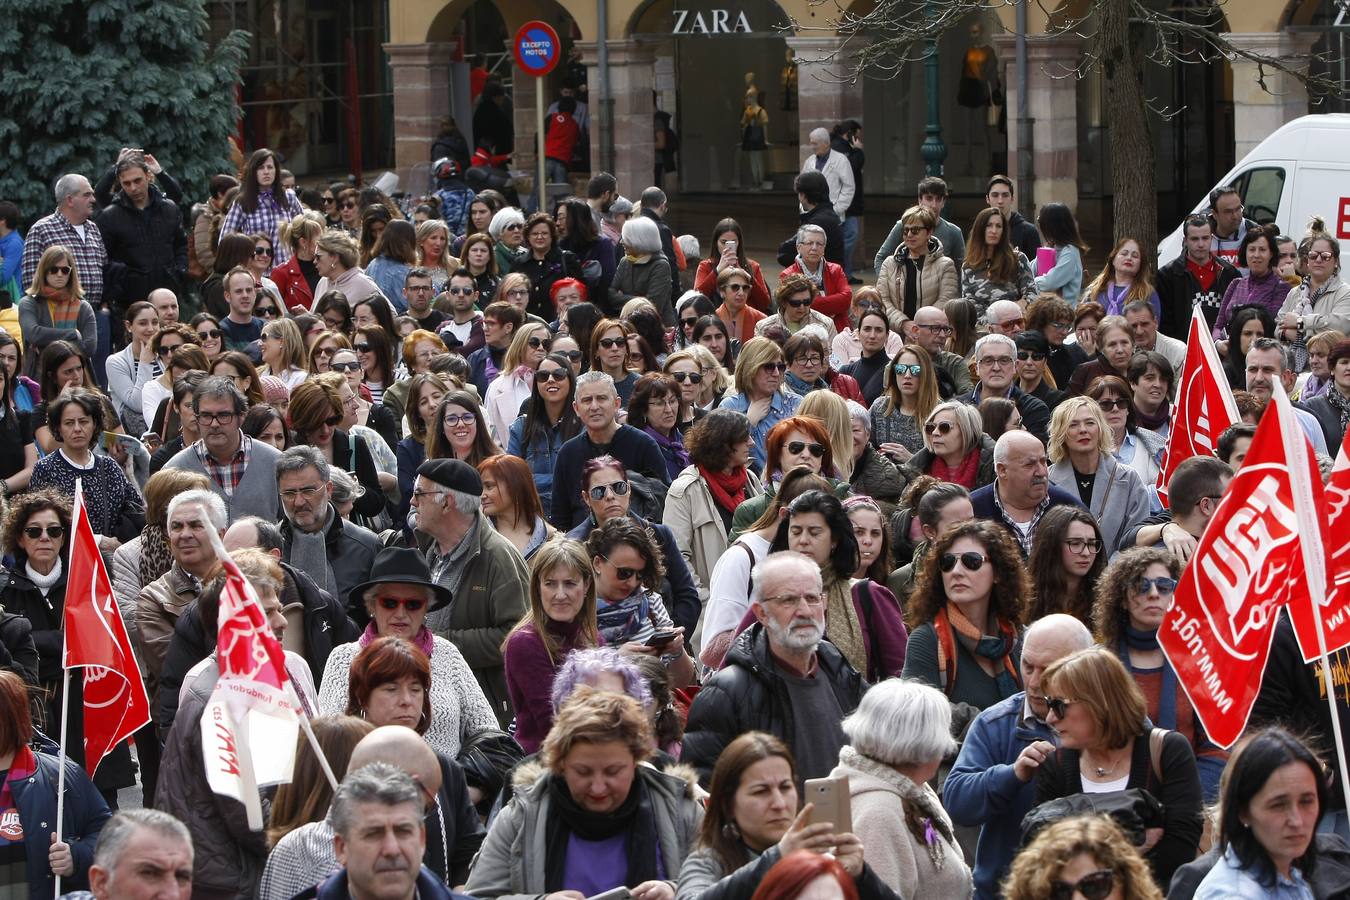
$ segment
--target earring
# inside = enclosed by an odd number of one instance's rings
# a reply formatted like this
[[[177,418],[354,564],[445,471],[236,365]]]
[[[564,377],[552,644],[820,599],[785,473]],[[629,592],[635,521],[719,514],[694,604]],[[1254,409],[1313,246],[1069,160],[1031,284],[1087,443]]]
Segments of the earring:
[[[734,821],[730,821],[723,825],[721,830],[724,837],[731,840],[736,840],[740,839],[741,835],[738,827]]]

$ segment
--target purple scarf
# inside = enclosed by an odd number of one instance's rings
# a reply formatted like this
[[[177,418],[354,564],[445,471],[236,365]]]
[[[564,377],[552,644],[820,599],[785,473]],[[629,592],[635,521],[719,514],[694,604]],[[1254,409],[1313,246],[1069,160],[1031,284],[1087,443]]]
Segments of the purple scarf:
[[[674,479],[681,472],[690,465],[690,458],[684,446],[678,429],[673,429],[669,439],[649,425],[642,429],[656,441],[666,461],[670,478]]]
[[[434,643],[433,636],[424,625],[415,635],[411,642],[421,650],[430,661],[434,650]],[[380,636],[376,630],[375,622],[371,621],[358,640],[359,647],[364,648]]]

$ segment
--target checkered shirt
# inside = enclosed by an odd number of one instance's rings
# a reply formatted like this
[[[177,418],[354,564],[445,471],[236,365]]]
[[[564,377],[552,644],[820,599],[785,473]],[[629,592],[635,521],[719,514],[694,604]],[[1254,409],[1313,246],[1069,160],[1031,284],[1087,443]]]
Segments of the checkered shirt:
[[[204,440],[200,440],[194,444],[194,448],[206,471],[221,488],[226,497],[232,497],[235,490],[243,478],[251,457],[251,437],[241,432],[241,441],[239,449],[231,462],[224,465],[219,464],[206,449]]]
[[[1037,526],[1041,518],[1050,505],[1050,500],[1048,494],[1038,506],[1024,534],[1022,528],[1005,512],[996,486],[993,493],[995,507],[1020,545],[1021,552],[1024,559],[1029,558]]]
[[[227,213],[220,228],[220,236],[236,232],[248,235],[261,234],[269,236],[273,245],[274,257],[272,261],[273,267],[282,265],[290,258],[289,247],[280,240],[279,233],[280,224],[302,214],[303,210],[294,192],[287,189],[285,193],[286,203],[284,207],[278,204],[271,192],[259,193],[257,209],[252,213],[246,213],[241,204],[236,200]]]
[[[108,257],[98,226],[92,219],[84,223],[85,238],[81,238],[75,227],[58,211],[39,220],[26,235],[22,263],[22,286],[26,289],[35,277],[40,259],[44,251],[53,245],[65,246],[73,256],[84,297],[96,310],[102,302],[103,276]]]

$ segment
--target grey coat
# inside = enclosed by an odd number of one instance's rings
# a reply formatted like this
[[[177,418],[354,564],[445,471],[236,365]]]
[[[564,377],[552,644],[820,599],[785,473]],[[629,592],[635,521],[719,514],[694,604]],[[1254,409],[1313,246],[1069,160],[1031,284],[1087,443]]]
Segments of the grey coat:
[[[1127,530],[1143,522],[1150,515],[1150,503],[1148,491],[1138,473],[1132,468],[1122,465],[1108,454],[1102,454],[1088,509],[1097,520],[1101,529],[1105,552],[1114,554]],[[1075,497],[1079,496],[1072,463],[1065,459],[1049,467],[1050,482]]]
[[[39,366],[41,352],[45,347],[58,340],[76,340],[86,355],[92,360],[97,348],[97,331],[95,313],[89,301],[80,300],[76,330],[53,327],[50,309],[47,302],[32,295],[24,295],[17,304],[20,325],[25,351],[25,374],[35,379],[40,379]]]
[[[675,325],[675,313],[673,305],[670,264],[660,252],[651,255],[646,262],[635,263],[626,257],[619,260],[609,291],[610,313],[617,317],[621,308],[627,301],[636,297],[644,297],[652,302],[665,325]]]

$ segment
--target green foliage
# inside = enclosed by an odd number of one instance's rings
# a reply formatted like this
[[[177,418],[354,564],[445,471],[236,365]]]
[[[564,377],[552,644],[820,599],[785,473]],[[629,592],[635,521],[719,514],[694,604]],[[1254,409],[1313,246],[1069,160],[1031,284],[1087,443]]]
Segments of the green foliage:
[[[249,34],[236,30],[212,49],[207,42],[208,23],[203,0],[0,0],[0,117],[0,198],[14,200],[29,223],[54,209],[53,183],[64,172],[81,172],[95,182],[114,161],[121,146],[143,147],[183,184],[186,197],[205,197],[210,176],[231,169],[227,139],[237,125],[236,83],[249,45]]]

